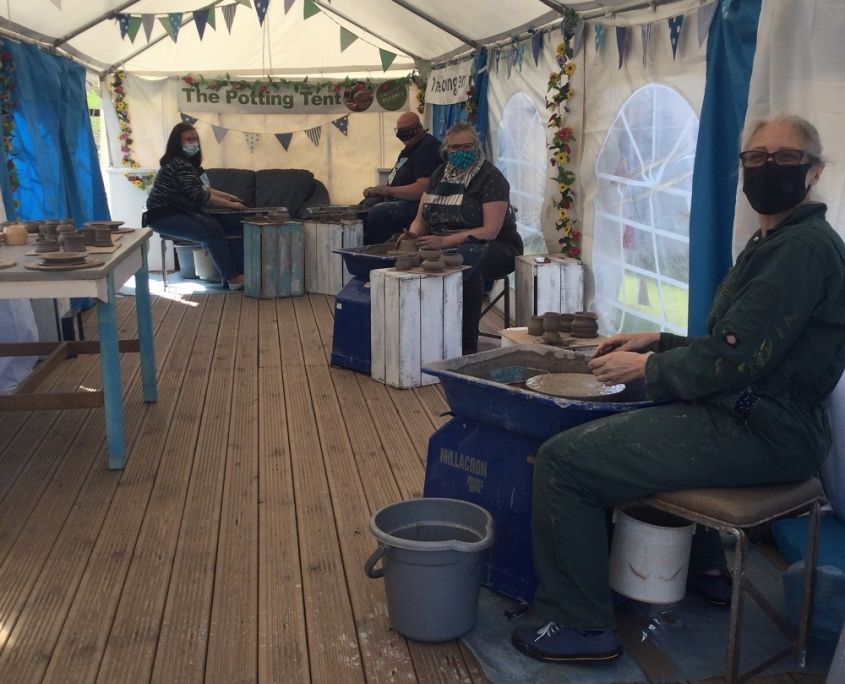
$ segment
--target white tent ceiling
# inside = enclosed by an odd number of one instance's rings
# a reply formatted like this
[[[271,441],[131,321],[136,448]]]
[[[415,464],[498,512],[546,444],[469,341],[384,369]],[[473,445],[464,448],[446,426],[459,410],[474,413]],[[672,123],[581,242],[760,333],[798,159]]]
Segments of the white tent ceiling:
[[[307,20],[303,18],[304,0],[296,0],[285,14],[286,0],[270,0],[264,23],[261,27],[251,1],[217,0],[217,30],[208,27],[201,42],[190,13],[208,6],[207,0],[13,0],[0,4],[0,35],[31,40],[69,56],[100,73],[120,66],[136,74],[153,76],[191,73],[244,75],[323,75],[327,77],[365,73],[382,74],[379,48],[398,54],[390,70],[407,74],[417,60],[440,61],[475,48],[504,40],[528,29],[541,27],[559,19],[565,4],[554,0],[336,0],[314,0],[321,11]],[[157,16],[148,43],[142,26],[133,42],[121,37],[116,16],[120,13]],[[641,7],[650,3],[627,0],[567,0],[565,6],[600,14],[608,9],[632,4]],[[182,11],[183,21],[176,43],[171,39],[157,18]],[[237,4],[231,35],[227,32],[219,7]],[[361,38],[341,52],[339,34],[342,26]]]

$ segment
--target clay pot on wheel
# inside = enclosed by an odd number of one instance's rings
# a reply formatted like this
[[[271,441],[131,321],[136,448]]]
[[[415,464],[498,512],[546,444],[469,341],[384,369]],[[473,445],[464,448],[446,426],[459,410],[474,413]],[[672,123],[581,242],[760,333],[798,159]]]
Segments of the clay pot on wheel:
[[[400,238],[398,247],[398,251],[405,253],[414,254],[417,250],[417,241],[415,237],[405,235]]]
[[[543,321],[544,331],[557,333],[560,331],[561,323],[560,313],[555,312],[547,312],[543,314]]]
[[[63,235],[60,241],[62,250],[68,252],[85,252],[85,243],[81,234],[75,232],[72,234],[67,234]]]
[[[544,331],[544,325],[543,316],[532,316],[528,324],[527,329],[528,334],[532,336],[539,336],[543,335]]]
[[[59,246],[56,237],[46,237],[44,238],[39,238],[35,243],[35,253],[46,253],[59,251]]]
[[[571,332],[571,325],[574,318],[574,314],[570,313],[562,313],[561,316],[560,332],[564,332],[567,333]]]
[[[590,312],[575,312],[571,327],[571,333],[573,337],[580,338],[595,338],[598,333],[597,314]]]

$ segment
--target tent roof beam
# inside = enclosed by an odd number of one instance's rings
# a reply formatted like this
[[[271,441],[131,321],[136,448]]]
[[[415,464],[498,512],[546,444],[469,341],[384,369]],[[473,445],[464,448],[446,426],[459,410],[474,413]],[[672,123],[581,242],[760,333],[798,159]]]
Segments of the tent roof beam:
[[[52,42],[52,47],[57,48],[77,36],[100,23],[108,19],[115,18],[118,13],[140,1],[141,0],[127,0],[126,2],[112,9],[108,12],[92,20],[68,33]]]
[[[404,0],[390,0],[396,4],[433,25],[452,36],[462,41],[466,44],[476,49],[480,49],[482,45],[476,41],[450,27],[444,23],[436,19],[430,15],[410,5]]]

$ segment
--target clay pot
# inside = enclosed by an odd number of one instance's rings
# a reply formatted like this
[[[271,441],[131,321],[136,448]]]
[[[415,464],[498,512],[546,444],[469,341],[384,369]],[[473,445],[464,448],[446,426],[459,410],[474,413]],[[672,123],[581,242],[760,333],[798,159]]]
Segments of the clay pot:
[[[590,338],[595,337],[598,333],[597,314],[590,312],[575,312],[571,327],[571,333],[573,337],[580,338]]]
[[[40,230],[41,234],[45,236],[57,236],[57,229],[60,222],[55,220],[45,220],[42,224]]]
[[[86,227],[80,231],[85,245],[94,246],[95,240],[96,230],[90,227]]]
[[[62,249],[65,251],[72,251],[68,250],[64,247],[64,241],[67,236],[71,236],[75,235],[75,229],[72,225],[62,224],[57,227],[57,238],[60,249]]]
[[[417,241],[416,237],[408,236],[406,235],[401,237],[399,243],[398,247],[398,251],[411,254],[417,252]]]
[[[449,249],[447,250],[443,250],[442,256],[446,267],[454,267],[462,265],[464,260],[462,254],[456,249]]]
[[[442,251],[439,249],[427,249],[423,248],[418,251],[419,255],[423,261],[428,260],[435,260],[439,259],[442,255]]]
[[[110,232],[108,226],[95,226],[94,246],[101,247],[112,247],[112,242]]]
[[[545,312],[543,315],[543,321],[544,331],[557,333],[560,331],[561,321],[560,314],[556,312]]]
[[[532,316],[528,324],[527,329],[528,334],[534,336],[539,336],[543,335],[544,331],[544,321],[543,316]]]
[[[403,271],[407,270],[411,268],[413,264],[412,258],[409,256],[397,256],[394,266],[395,270]]]
[[[27,221],[23,223],[25,224],[28,234],[38,234],[39,232],[40,222],[36,221]]]
[[[3,230],[5,241],[8,246],[15,246],[24,245],[27,243],[28,235],[25,225],[21,223],[12,223],[5,226]]]
[[[68,252],[85,252],[85,242],[81,234],[75,232],[72,234],[66,234],[61,236],[59,242],[62,250]]]
[[[436,259],[427,259],[423,261],[421,265],[424,270],[431,272],[437,272],[441,271],[446,267],[442,258],[438,258]]]
[[[565,332],[567,333],[571,331],[571,325],[574,318],[574,314],[568,313],[562,313],[561,316],[560,332]]]
[[[57,239],[54,237],[44,237],[36,240],[35,245],[35,253],[46,253],[59,251],[59,247]]]

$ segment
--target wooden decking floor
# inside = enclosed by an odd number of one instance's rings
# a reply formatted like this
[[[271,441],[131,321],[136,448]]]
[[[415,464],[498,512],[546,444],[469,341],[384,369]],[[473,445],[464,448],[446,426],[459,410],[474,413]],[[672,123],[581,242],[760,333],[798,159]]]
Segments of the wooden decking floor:
[[[123,472],[107,471],[101,409],[0,414],[0,682],[331,682],[486,682],[478,664],[459,642],[424,644],[406,641],[390,629],[382,582],[368,579],[361,568],[376,545],[367,528],[371,513],[389,502],[421,495],[427,442],[448,408],[439,385],[400,392],[355,372],[330,367],[333,299],[322,296],[260,301],[237,295],[201,295],[180,299],[153,299],[159,398],[155,405],[142,403],[137,354],[121,357],[128,455]],[[101,379],[96,356],[83,356],[67,361],[48,383],[55,392],[99,388]],[[134,298],[123,298],[118,307],[122,338],[135,335]],[[761,679],[782,684],[823,680],[785,675]],[[97,330],[93,314],[87,315],[86,332]]]

